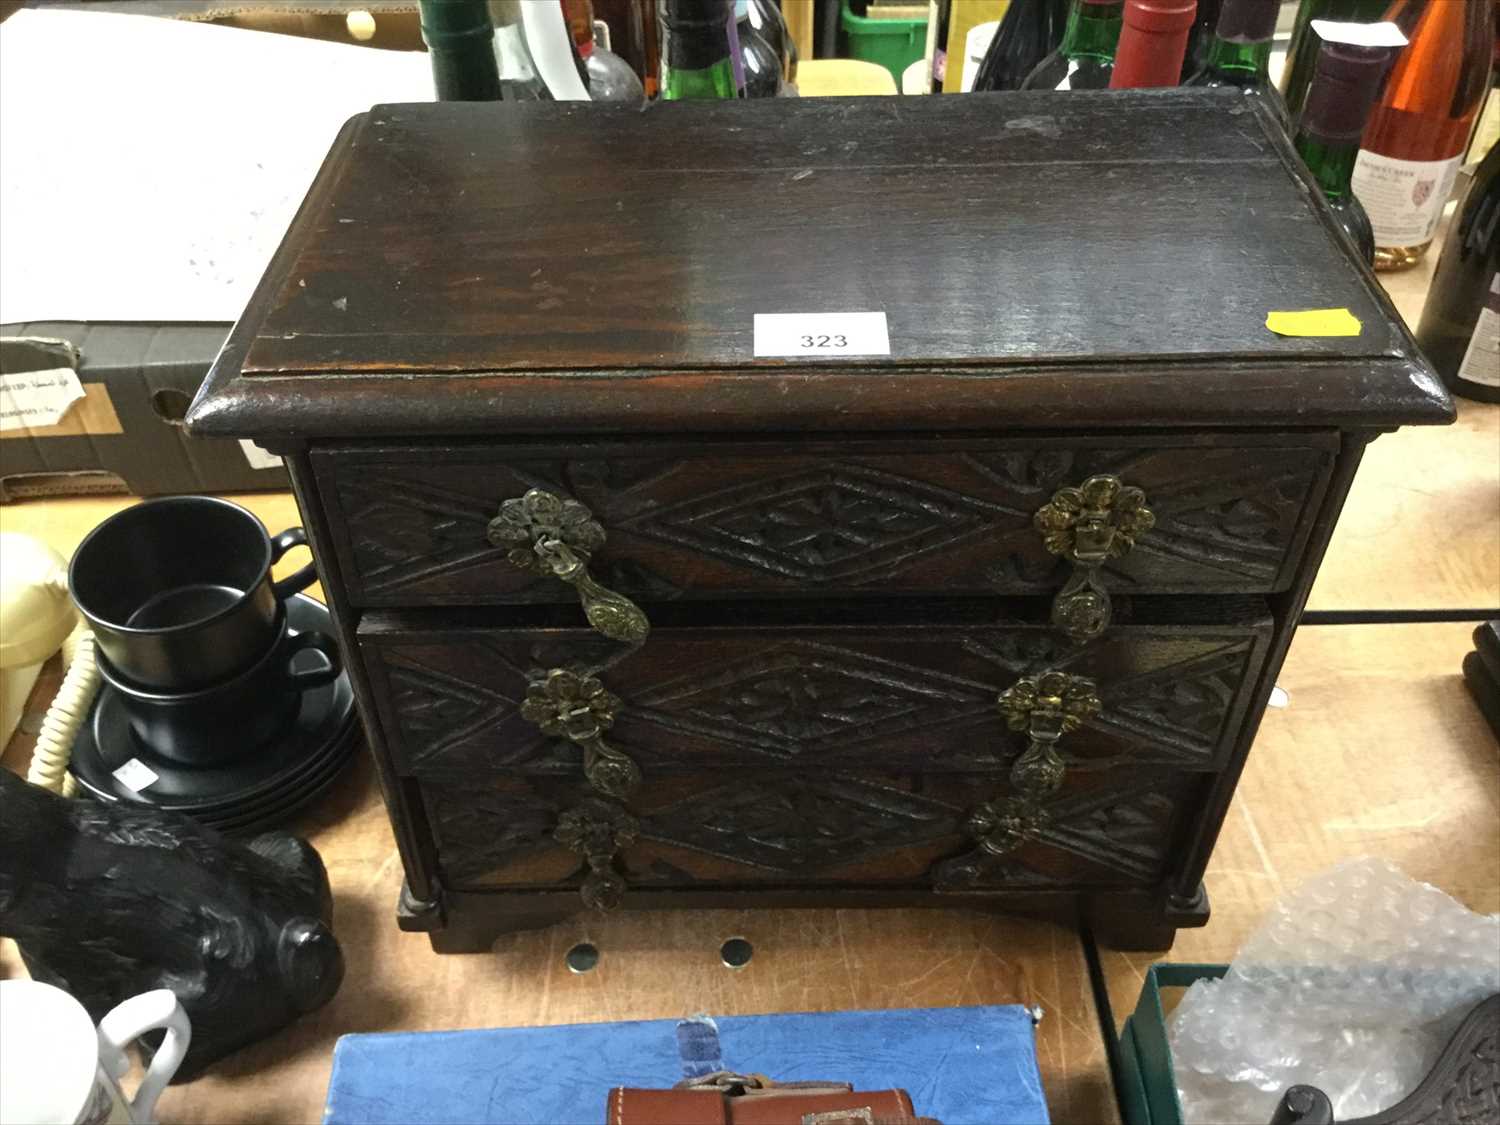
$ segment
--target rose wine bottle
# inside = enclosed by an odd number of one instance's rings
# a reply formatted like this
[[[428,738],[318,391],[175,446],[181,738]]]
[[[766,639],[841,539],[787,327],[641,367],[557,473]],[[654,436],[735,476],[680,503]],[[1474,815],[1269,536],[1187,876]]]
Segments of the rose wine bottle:
[[[1370,222],[1350,183],[1361,137],[1383,78],[1391,63],[1393,49],[1365,47],[1324,41],[1316,60],[1312,83],[1292,143],[1313,175],[1339,223],[1367,263],[1373,264],[1375,245]]]
[[[1043,59],[1022,83],[1022,89],[1050,90],[1105,89],[1109,84],[1121,30],[1122,0],[1073,0],[1062,39],[1057,49]]]
[[[1247,96],[1263,102],[1271,109],[1285,129],[1288,125],[1287,110],[1281,95],[1270,79],[1268,66],[1280,0],[1224,0],[1203,68],[1186,81],[1183,85],[1201,87],[1236,87]]]
[[[1458,172],[1474,120],[1486,94],[1495,31],[1492,0],[1395,0],[1385,15],[1405,30],[1410,42],[1397,61],[1364,134],[1353,178],[1354,189],[1371,220],[1376,242],[1376,269],[1407,269],[1421,260],[1433,238]]]
[[[973,91],[1018,90],[1028,74],[1060,44],[1068,11],[1068,0],[1012,0],[976,72]]]
[[[1494,144],[1480,164],[1472,182],[1449,227],[1417,331],[1417,341],[1453,393],[1486,402],[1500,402],[1500,143]]]
[[[1172,87],[1179,85],[1189,35],[1196,17],[1196,0],[1126,0],[1123,16],[1123,24],[1109,86],[1114,89]]]

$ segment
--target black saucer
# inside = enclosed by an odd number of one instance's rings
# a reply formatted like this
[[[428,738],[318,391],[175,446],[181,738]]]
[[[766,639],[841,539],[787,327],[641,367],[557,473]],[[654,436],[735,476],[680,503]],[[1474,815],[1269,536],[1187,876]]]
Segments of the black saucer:
[[[129,726],[120,697],[107,685],[101,689],[91,718],[76,738],[70,769],[81,785],[100,800],[129,802],[184,812],[219,828],[243,830],[275,822],[327,789],[348,760],[359,741],[352,694],[346,674],[331,684],[305,692],[296,718],[282,734],[238,760],[215,766],[191,768],[159,755],[141,741]],[[289,625],[299,631],[330,630],[331,622],[325,606],[299,594],[287,602]],[[113,775],[133,758],[157,777],[137,792]]]

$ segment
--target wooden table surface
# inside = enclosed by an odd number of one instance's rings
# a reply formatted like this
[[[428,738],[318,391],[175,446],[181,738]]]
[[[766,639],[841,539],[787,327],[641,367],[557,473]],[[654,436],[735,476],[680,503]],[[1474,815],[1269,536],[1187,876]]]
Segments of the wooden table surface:
[[[289,827],[312,838],[328,864],[337,902],[335,924],[350,969],[342,990],[329,1007],[163,1097],[159,1112],[165,1121],[313,1121],[320,1113],[334,1040],[343,1032],[492,1026],[845,1008],[1020,1002],[1044,1008],[1037,1045],[1054,1120],[1089,1124],[1116,1119],[1104,1048],[1080,939],[1060,926],[952,910],[631,913],[577,920],[503,939],[485,956],[436,956],[422,936],[399,933],[393,919],[400,867],[368,763],[362,760],[315,810]],[[1170,959],[1224,962],[1277,896],[1307,875],[1353,855],[1380,854],[1481,911],[1500,910],[1500,753],[1458,677],[1472,625],[1307,626],[1298,633],[1281,679],[1289,705],[1268,712],[1207,877],[1214,918],[1206,929],[1182,931]],[[1500,408],[1462,402],[1457,426],[1384,435],[1369,451],[1311,600],[1312,609],[1500,606]],[[34,534],[68,554],[96,522],[132,501],[121,496],[23,502],[0,508],[0,528]],[[1117,1023],[1132,1009],[1146,967],[1159,956],[1104,952],[1103,965]],[[289,495],[240,496],[274,531],[299,521]],[[734,972],[718,963],[717,947],[729,936],[746,936],[757,950],[750,966]],[[1389,283],[1398,305],[1413,323],[1425,288],[1425,271]],[[562,956],[583,939],[600,947],[602,960],[591,974],[572,975]],[[4,764],[23,770],[31,741],[23,732],[13,743]],[[0,976],[23,973],[13,946],[0,943]],[[55,671],[40,683],[33,707],[56,682]]]

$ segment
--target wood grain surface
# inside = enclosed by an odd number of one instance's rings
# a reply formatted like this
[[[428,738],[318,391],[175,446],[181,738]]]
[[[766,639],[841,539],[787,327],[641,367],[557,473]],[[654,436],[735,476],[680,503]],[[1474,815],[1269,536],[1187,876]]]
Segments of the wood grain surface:
[[[1447,420],[1448,403],[1369,272],[1346,253],[1326,208],[1270,115],[1218,90],[1086,92],[1061,101],[1026,92],[951,98],[808,98],[772,103],[660,102],[647,110],[552,103],[379,106],[342,133],[187,420],[195,432],[264,437],[627,431],[1053,429],[1087,426],[1378,425]],[[884,311],[890,324],[890,354],[789,360],[755,355],[752,329],[756,313]],[[1269,311],[1344,306],[1363,324],[1356,337],[1279,337],[1264,326]],[[757,201],[754,235],[737,244],[725,236],[745,226],[745,199]]]

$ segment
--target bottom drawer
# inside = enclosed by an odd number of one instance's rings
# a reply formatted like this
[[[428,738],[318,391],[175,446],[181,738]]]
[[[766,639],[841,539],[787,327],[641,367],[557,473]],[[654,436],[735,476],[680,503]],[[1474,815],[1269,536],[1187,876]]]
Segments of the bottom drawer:
[[[651,778],[623,805],[601,799],[573,780],[517,776],[480,782],[426,777],[420,782],[445,886],[457,889],[583,886],[591,865],[558,839],[559,824],[570,823],[574,839],[595,831],[595,844],[614,842],[601,866],[632,887],[819,885],[928,887],[941,890],[1030,889],[1142,886],[1156,882],[1169,866],[1182,815],[1203,775],[1135,768],[1070,771],[1022,842],[998,855],[979,848],[974,813],[1008,796],[1005,778],[989,774],[899,775],[744,770]]]

